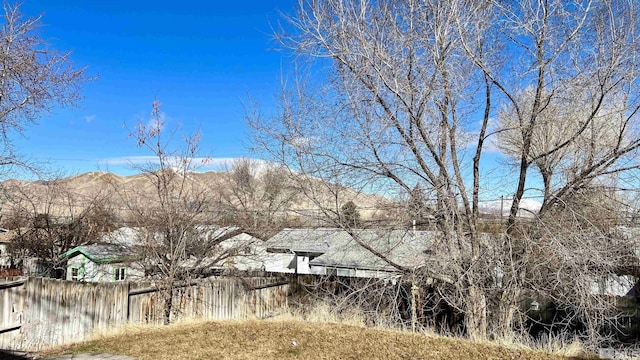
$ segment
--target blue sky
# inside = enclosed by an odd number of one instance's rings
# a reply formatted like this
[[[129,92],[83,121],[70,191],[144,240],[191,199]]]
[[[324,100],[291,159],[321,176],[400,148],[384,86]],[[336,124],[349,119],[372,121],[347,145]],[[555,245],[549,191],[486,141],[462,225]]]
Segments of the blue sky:
[[[23,136],[14,136],[16,149],[29,159],[49,163],[48,168],[61,170],[67,175],[88,171],[107,170],[122,174],[134,172],[127,166],[118,164],[122,158],[149,154],[138,149],[122,124],[134,125],[139,119],[148,118],[154,96],[162,102],[168,129],[180,125],[183,132],[192,133],[199,127],[203,134],[201,145],[202,153],[216,158],[253,157],[247,149],[246,128],[243,117],[243,103],[250,95],[268,109],[289,59],[272,40],[272,26],[281,19],[280,12],[291,13],[294,9],[294,1],[116,1],[84,1],[75,0],[55,1],[31,0],[24,3],[21,9],[24,14],[34,16],[43,13],[41,34],[55,50],[73,50],[72,60],[79,66],[88,66],[88,76],[98,76],[97,80],[84,85],[82,92],[84,99],[77,108],[57,109],[41,118],[39,124],[27,127]]]
[[[136,173],[127,160],[152,154],[137,148],[124,124],[132,127],[136,122],[148,120],[154,97],[162,102],[167,130],[179,126],[182,133],[194,133],[198,128],[202,131],[201,155],[223,160],[241,157],[258,157],[248,150],[248,132],[243,115],[243,103],[250,97],[258,101],[265,112],[269,112],[282,78],[287,76],[287,68],[293,59],[273,41],[273,26],[283,19],[281,13],[293,13],[297,0],[269,1],[142,1],[30,0],[22,5],[21,11],[28,16],[43,14],[41,33],[53,48],[63,51],[73,50],[72,59],[78,66],[88,66],[87,74],[99,78],[84,85],[82,92],[84,99],[77,108],[57,109],[41,118],[38,124],[27,127],[22,137],[18,133],[13,138],[17,150],[30,161],[45,164],[45,168],[65,176],[91,171],[109,171],[124,175]],[[505,172],[497,171],[488,182],[500,181]],[[494,162],[496,154],[487,154],[485,161]],[[218,168],[219,161],[212,161],[211,168]],[[13,175],[28,178],[34,175]]]

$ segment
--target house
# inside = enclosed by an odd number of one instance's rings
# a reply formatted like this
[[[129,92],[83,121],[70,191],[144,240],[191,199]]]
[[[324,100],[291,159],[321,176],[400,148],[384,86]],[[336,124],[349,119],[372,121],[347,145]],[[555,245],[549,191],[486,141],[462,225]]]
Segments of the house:
[[[269,272],[304,274],[323,273],[320,269],[311,269],[309,262],[313,259],[326,253],[332,247],[342,247],[348,242],[348,238],[341,234],[339,229],[284,229],[265,242],[266,250],[270,255],[265,262],[265,270]]]
[[[592,294],[605,295],[618,297],[631,296],[637,296],[635,290],[637,287],[638,281],[634,276],[628,275],[612,275],[594,280],[591,287]]]
[[[591,293],[593,294],[620,297],[631,297],[635,298],[639,297],[638,289],[640,289],[640,280],[637,275],[640,271],[640,227],[619,226],[613,230],[614,235],[610,239],[613,243],[614,247],[620,249],[625,249],[635,256],[635,261],[630,262],[626,268],[618,269],[618,274],[611,274],[593,280],[591,287]]]
[[[9,230],[0,227],[0,276],[16,276],[20,275],[37,276],[41,276],[44,274],[50,274],[52,270],[50,265],[44,262],[36,257],[27,255],[22,251],[11,254],[10,244],[22,235],[33,230],[28,228],[18,228]]]
[[[241,232],[220,243],[220,248],[229,255],[225,260],[225,267],[241,271],[259,271],[264,270],[265,264],[265,259],[267,256],[266,248],[263,240],[245,232]]]
[[[266,248],[263,240],[253,235],[238,227],[233,226],[223,227],[212,225],[197,226],[196,231],[199,235],[201,242],[213,245],[206,257],[193,257],[185,262],[184,266],[189,267],[205,267],[208,272],[218,273],[232,271],[260,271],[264,270],[264,262],[267,255]]]
[[[342,229],[332,228],[321,228],[317,229],[285,229],[264,243],[270,256],[265,260],[265,270],[271,272],[324,275],[331,275],[368,278],[394,278],[400,274],[400,270],[393,264],[407,268],[414,268],[423,265],[428,255],[435,233],[427,231],[401,230],[354,230],[350,233]],[[382,255],[384,259],[374,253]]]
[[[23,266],[18,266],[17,262],[13,258],[10,249],[11,242],[18,232],[15,230],[11,230],[0,228],[0,276],[20,276],[24,274]]]
[[[60,257],[67,259],[66,272],[66,280],[72,280],[98,282],[122,281],[141,278],[145,276],[145,269],[150,265],[148,259],[140,258],[140,249],[144,229],[138,228],[124,227],[101,236],[97,244],[79,246],[70,250]],[[197,238],[191,240],[190,245],[204,249],[208,249],[206,257],[192,256],[183,261],[180,266],[204,275],[229,271],[251,271],[264,269],[264,258],[266,251],[262,240],[251,235],[236,227],[221,227],[210,225],[196,227]],[[151,241],[160,241],[160,235],[151,237]]]
[[[0,228],[0,268],[5,268],[11,266],[11,259],[9,253],[9,246],[12,238],[16,235],[16,231],[7,230],[9,229]]]
[[[66,274],[66,280],[70,280],[92,282],[113,282],[129,280],[133,278],[140,278],[145,274],[140,267],[135,266],[136,254],[128,247],[116,244],[97,244],[93,245],[86,245],[75,247],[61,256],[67,259]]]
[[[96,282],[109,282],[124,281],[144,277],[144,272],[141,266],[137,263],[138,257],[134,249],[134,245],[138,238],[139,228],[123,227],[105,234],[98,240],[97,244],[78,246],[61,255],[61,259],[66,259],[66,265],[65,280]]]

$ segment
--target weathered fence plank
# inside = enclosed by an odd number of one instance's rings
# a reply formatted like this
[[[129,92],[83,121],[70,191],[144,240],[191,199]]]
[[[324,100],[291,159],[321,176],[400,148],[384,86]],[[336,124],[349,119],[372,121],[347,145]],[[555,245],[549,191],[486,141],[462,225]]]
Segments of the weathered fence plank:
[[[165,291],[152,283],[85,283],[51,279],[11,277],[0,279],[0,348],[23,351],[36,351],[46,346],[71,343],[87,339],[94,331],[128,323],[162,324],[164,320]],[[267,278],[249,279],[223,278],[190,283],[174,290],[171,322],[195,319],[221,320],[254,317],[261,318],[287,305],[287,284]]]

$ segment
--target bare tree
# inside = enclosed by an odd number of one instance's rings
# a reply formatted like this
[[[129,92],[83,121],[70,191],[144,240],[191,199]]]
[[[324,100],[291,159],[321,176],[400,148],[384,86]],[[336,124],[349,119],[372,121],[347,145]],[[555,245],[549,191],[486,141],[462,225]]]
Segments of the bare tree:
[[[547,105],[540,110],[535,120],[536,124],[532,131],[528,162],[535,167],[542,178],[544,187],[544,199],[552,202],[552,195],[560,187],[572,182],[580,182],[584,175],[580,172],[596,164],[598,160],[614,156],[613,161],[616,157],[627,158],[635,152],[628,146],[633,146],[635,131],[625,113],[627,106],[613,95],[608,102],[594,109],[590,108],[581,89],[555,89],[556,95],[547,99]],[[513,104],[499,110],[499,132],[497,138],[498,146],[506,155],[518,160],[524,148],[524,138],[525,128],[531,126],[530,122],[519,120]],[[530,87],[515,95],[523,111],[531,113],[534,97],[533,88]],[[615,177],[603,177],[609,185],[615,185]],[[610,175],[615,174],[615,167],[604,170]],[[573,92],[568,94],[559,94],[560,90]],[[583,125],[585,121],[589,123],[587,127]],[[586,185],[593,182],[587,179]],[[550,206],[543,203],[543,208]]]
[[[13,262],[22,264],[25,269],[33,265],[27,263],[35,259],[41,269],[37,275],[61,277],[63,273],[65,260],[60,256],[77,246],[95,243],[101,235],[112,230],[117,226],[113,210],[109,204],[109,194],[101,190],[88,198],[75,193],[60,177],[49,180],[42,180],[32,183],[5,184],[2,189],[8,197],[5,204],[7,212],[3,220],[3,225],[15,231],[15,235],[10,241],[9,254]],[[36,271],[39,269],[32,268],[27,271]]]
[[[614,274],[616,265],[634,260],[624,247],[611,250],[593,243],[594,237],[615,246],[610,234],[597,227],[584,228],[588,222],[564,222],[571,231],[556,232],[560,223],[554,212],[577,214],[577,204],[568,200],[579,190],[594,185],[608,185],[614,175],[619,178],[637,170],[638,128],[637,66],[635,59],[638,54],[637,10],[631,1],[521,1],[517,2],[419,1],[300,1],[298,9],[277,37],[300,57],[329,66],[310,66],[310,71],[329,69],[315,74],[312,81],[297,76],[293,87],[282,89],[279,109],[273,117],[249,113],[257,142],[267,150],[272,159],[310,178],[408,196],[417,182],[427,191],[439,237],[422,266],[408,269],[397,266],[407,277],[431,283],[450,306],[464,313],[467,333],[471,338],[506,336],[518,328],[526,314],[521,306],[526,298],[543,292],[546,297],[575,306],[575,317],[590,323],[588,334],[592,339],[614,305],[590,291],[591,280]],[[513,174],[501,182],[502,191],[514,193],[506,227],[492,240],[478,231],[480,194],[491,170],[483,159],[487,144],[496,131],[505,133],[502,149],[515,160]],[[543,195],[542,209],[535,215],[535,227],[520,218],[520,206],[528,185]],[[492,130],[492,118],[500,118],[498,129]],[[568,281],[545,282],[547,275]],[[556,261],[549,261],[548,252],[556,252]],[[538,175],[544,179],[542,186],[535,186]],[[557,260],[571,255],[575,261]],[[372,253],[385,260],[385,254]]]
[[[79,85],[88,79],[85,75],[85,68],[76,68],[70,58],[71,52],[59,52],[51,48],[38,32],[41,27],[41,16],[33,18],[24,18],[20,12],[20,5],[4,2],[3,7],[4,12],[0,32],[0,109],[0,165],[23,164],[12,145],[10,137],[14,131],[21,132],[27,124],[36,123],[41,115],[48,112],[55,106],[73,106],[79,99]]]
[[[153,153],[154,159],[142,165],[134,165],[152,187],[153,191],[131,188],[116,188],[131,213],[129,222],[137,228],[139,235],[134,244],[140,256],[146,275],[157,282],[162,291],[165,306],[164,311],[165,324],[170,323],[173,311],[173,302],[179,287],[189,283],[194,278],[210,276],[213,267],[222,264],[225,260],[238,254],[238,247],[251,244],[238,244],[234,246],[221,246],[222,242],[240,233],[240,228],[222,229],[211,225],[216,219],[213,215],[213,202],[209,187],[197,181],[192,173],[208,161],[206,157],[198,157],[201,133],[182,137],[185,143],[172,149],[171,141],[175,134],[166,135],[165,125],[159,101],[154,101],[150,121],[142,120],[135,126],[132,136],[136,139],[138,146]]]
[[[222,180],[217,188],[222,208],[226,209],[225,214],[228,222],[266,238],[274,234],[284,226],[288,217],[287,210],[295,199],[296,192],[287,174],[287,170],[279,166],[245,158],[235,160],[223,176]]]

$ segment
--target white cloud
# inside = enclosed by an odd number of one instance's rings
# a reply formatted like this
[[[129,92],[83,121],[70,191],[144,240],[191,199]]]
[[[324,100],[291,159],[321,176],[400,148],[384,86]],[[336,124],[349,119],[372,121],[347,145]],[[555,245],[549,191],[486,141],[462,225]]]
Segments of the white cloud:
[[[296,137],[291,140],[290,143],[293,146],[300,149],[307,150],[311,149],[317,141],[317,137],[307,137],[299,136],[301,137]]]
[[[491,116],[488,121],[485,137],[482,150],[484,154],[490,153],[491,154],[499,154],[506,155],[498,148],[498,130],[499,124],[497,118]],[[470,129],[458,129],[461,140],[458,141],[458,146],[464,147],[465,149],[475,151],[477,145],[479,133],[483,122],[482,120],[477,122],[477,126]]]
[[[150,119],[146,122],[145,126],[147,129],[151,129],[160,130],[160,131],[164,130],[166,123],[166,117],[164,113],[161,113],[158,119]]]
[[[498,148],[498,139],[499,133],[498,135],[499,125],[497,117],[490,117],[488,122],[487,131],[488,137],[486,137],[485,142],[482,150],[488,153],[505,154]]]

